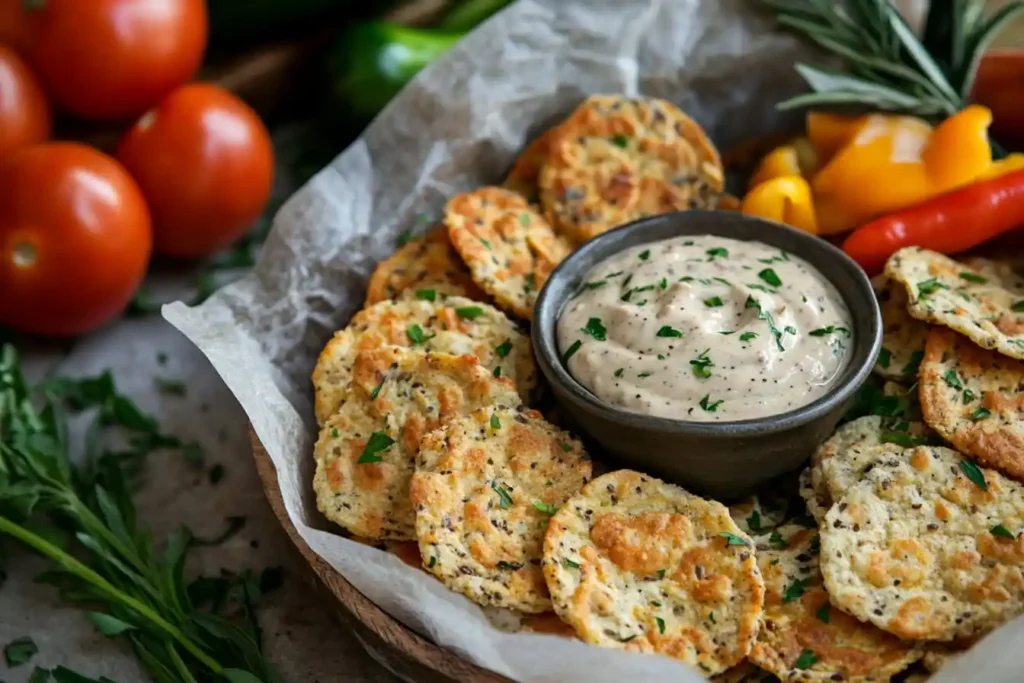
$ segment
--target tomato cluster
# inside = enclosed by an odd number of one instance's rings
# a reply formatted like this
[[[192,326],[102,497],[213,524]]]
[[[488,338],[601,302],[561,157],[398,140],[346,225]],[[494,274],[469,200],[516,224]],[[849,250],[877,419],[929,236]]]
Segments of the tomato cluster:
[[[255,111],[229,92],[213,84],[191,83],[203,60],[208,34],[206,0],[48,0],[35,8],[22,0],[0,0],[0,324],[35,334],[75,336],[107,322],[123,310],[144,278],[152,253],[181,258],[202,257],[237,240],[263,211],[270,194],[273,171],[273,151],[269,134]],[[54,113],[59,117],[130,123],[112,156],[78,142],[51,142]]]

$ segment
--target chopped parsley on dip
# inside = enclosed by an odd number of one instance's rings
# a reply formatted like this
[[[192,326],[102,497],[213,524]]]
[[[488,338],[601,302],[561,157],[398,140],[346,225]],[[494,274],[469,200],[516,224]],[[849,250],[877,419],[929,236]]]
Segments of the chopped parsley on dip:
[[[845,364],[853,330],[849,311],[835,287],[809,263],[767,244],[709,236],[687,236],[639,246],[608,259],[591,270],[563,310],[557,324],[558,342],[570,374],[599,398],[626,409],[655,416],[694,421],[733,421],[777,415],[803,406],[824,395]]]

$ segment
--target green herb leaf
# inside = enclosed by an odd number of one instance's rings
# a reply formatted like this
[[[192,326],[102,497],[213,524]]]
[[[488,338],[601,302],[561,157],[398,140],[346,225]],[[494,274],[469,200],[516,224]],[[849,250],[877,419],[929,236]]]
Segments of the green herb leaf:
[[[215,464],[210,469],[208,477],[209,483],[214,486],[220,483],[223,479],[225,475],[225,467],[221,464]]]
[[[732,546],[736,545],[745,546],[751,546],[751,543],[745,539],[729,532],[720,532],[718,535],[727,539],[727,546]]]
[[[715,613],[713,612],[709,612],[708,617],[710,623],[714,624],[718,623],[716,622]]]
[[[526,212],[522,212],[519,217],[519,221],[521,226],[525,226],[529,225],[530,221],[530,215]]]
[[[774,270],[770,268],[766,268],[758,273],[758,277],[771,286],[776,287],[780,287],[783,283]]]
[[[958,274],[960,278],[973,283],[984,284],[988,282],[988,278],[982,276],[971,272],[963,271]]]
[[[400,248],[404,246],[410,242],[414,237],[413,232],[408,229],[403,231],[397,236],[396,241],[396,246]]]
[[[971,417],[972,421],[976,422],[987,418],[991,417],[991,411],[983,407],[979,407],[972,412]]]
[[[826,602],[822,604],[816,612],[816,617],[822,622],[826,624],[830,623],[830,603],[826,601]]]
[[[712,248],[705,251],[709,261],[713,261],[715,257],[727,258],[730,254],[726,248]]]
[[[85,615],[88,620],[93,623],[99,632],[106,637],[114,637],[135,629],[135,626],[113,616],[106,614],[95,612],[90,612]]]
[[[154,379],[154,383],[158,391],[163,394],[172,396],[183,397],[187,396],[187,388],[185,384],[179,380],[175,380],[158,377]]]
[[[793,667],[799,670],[805,670],[809,668],[819,660],[812,650],[808,649],[803,649],[801,653],[794,662]]]
[[[569,347],[563,355],[562,358],[563,363],[567,364],[570,358],[579,350],[583,343],[579,340],[575,340]]]
[[[616,135],[611,138],[612,143],[617,146],[621,148],[626,148],[628,144],[628,140],[625,136],[621,135]]]
[[[514,502],[509,491],[501,485],[496,480],[491,483],[492,489],[496,492],[499,498],[499,504],[501,508],[506,510],[511,508],[514,504]]]
[[[788,542],[776,531],[772,531],[769,537],[769,541],[772,546],[779,549],[784,549],[789,547]]]
[[[507,357],[511,351],[513,347],[513,345],[510,339],[506,339],[506,340],[496,347],[495,346],[495,351],[498,356],[502,358]]]
[[[492,413],[490,420],[490,427],[493,429],[500,429],[501,425],[500,419],[498,417],[496,413]]]
[[[418,299],[432,302],[436,301],[437,297],[437,291],[434,289],[419,289],[414,293]]]
[[[492,375],[496,378],[498,378],[502,376],[502,370],[501,366],[497,366],[492,370]]]
[[[513,571],[520,569],[524,566],[522,563],[514,562],[502,561],[498,561],[495,565],[499,568],[505,569]]]
[[[363,464],[380,462],[384,459],[377,454],[390,448],[396,441],[383,432],[379,431],[375,431],[371,435],[366,444],[356,464]]]
[[[623,376],[624,372],[624,368],[619,368],[617,369],[616,369],[614,373],[613,373],[616,378],[620,378]]]
[[[474,320],[483,314],[484,312],[482,308],[478,306],[468,306],[466,307],[458,307],[454,309],[456,314],[461,318],[469,320]]]
[[[703,300],[703,302],[706,307],[714,308],[723,306],[723,302],[721,298],[717,296]]]
[[[956,371],[951,369],[944,373],[943,378],[946,384],[951,387],[958,390],[964,389],[962,383]]]
[[[638,374],[638,378],[646,378],[652,376],[653,373],[649,371],[645,372],[643,372]]]
[[[797,600],[804,594],[805,590],[809,585],[809,581],[805,579],[796,579],[785,589],[783,597],[783,603],[788,603]]]
[[[754,509],[749,516],[745,520],[749,529],[753,532],[757,532],[760,531],[761,518],[758,510]]]
[[[988,490],[988,486],[983,473],[977,464],[972,461],[961,459],[959,465],[960,469],[967,477],[970,480],[983,490]]]
[[[923,351],[914,351],[905,366],[901,370],[901,374],[905,376],[909,376],[917,374],[924,355]]]
[[[8,667],[16,667],[25,664],[35,656],[38,652],[38,648],[32,638],[28,636],[22,636],[8,643],[4,648],[5,661]]]
[[[968,389],[964,389],[962,393],[962,401],[966,404],[971,402],[975,400],[976,396],[972,390]]]
[[[658,627],[660,634],[664,634],[665,630],[665,621],[659,617],[655,617],[655,621]]]
[[[587,290],[591,290],[599,288],[604,286],[608,284],[606,280],[600,280],[584,283],[583,288]]]
[[[410,342],[414,345],[424,343],[434,338],[437,334],[426,335],[420,325],[414,324],[407,329],[407,336]]]
[[[992,527],[990,531],[992,535],[1005,538],[1012,540],[1016,540],[1016,535],[1008,530],[1006,527],[1001,524],[999,524]]]
[[[1024,299],[1016,302],[1011,305],[1011,310],[1015,312],[1024,312]]]
[[[792,518],[791,522],[810,529],[816,529],[818,525],[815,519],[805,514],[800,514]]]
[[[670,326],[667,325],[663,326],[657,331],[656,336],[660,338],[679,338],[683,336],[682,332]]]
[[[906,448],[911,448],[920,445],[925,442],[925,439],[920,437],[914,437],[908,434],[894,431],[882,431],[881,438],[882,443],[893,443]]]
[[[428,568],[432,568],[436,565],[436,561],[437,561],[435,556],[431,556],[428,562]]]
[[[947,290],[950,288],[941,282],[935,277],[917,283],[917,288],[919,297],[926,297],[940,290]]]
[[[567,558],[562,562],[565,566],[570,568],[579,569],[581,564]]]
[[[645,250],[638,255],[638,258],[642,261],[646,261],[649,259],[650,255],[650,250]]]
[[[708,356],[710,349],[706,349],[694,359],[689,361],[694,375],[700,378],[709,378],[712,374],[709,368],[714,367],[714,364]]]
[[[591,336],[596,340],[601,341],[605,341],[607,331],[600,318],[593,317],[588,319],[588,321],[582,331]]]
[[[740,342],[745,342],[754,339],[758,337],[757,333],[753,332],[744,332],[739,336]]]
[[[714,402],[710,402],[710,396],[707,394],[699,400],[699,404],[701,408],[707,412],[712,413],[717,412],[717,409],[725,400],[719,400]]]
[[[883,347],[880,351],[878,357],[877,362],[880,367],[887,369],[889,368],[891,360],[891,352],[887,349]]]

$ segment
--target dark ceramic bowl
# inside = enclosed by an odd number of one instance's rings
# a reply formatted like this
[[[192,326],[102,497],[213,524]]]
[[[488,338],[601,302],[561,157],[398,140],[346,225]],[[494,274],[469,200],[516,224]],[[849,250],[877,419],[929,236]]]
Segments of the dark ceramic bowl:
[[[774,478],[799,466],[832,432],[872,368],[881,346],[881,316],[871,284],[863,271],[841,251],[824,240],[775,223],[731,212],[687,211],[651,217],[614,229],[586,243],[562,262],[551,275],[540,294],[534,312],[532,338],[538,362],[562,409],[590,436],[624,466],[657,475],[698,493],[726,500],[745,495]],[[584,276],[597,264],[630,247],[680,236],[706,234],[748,241],[757,241],[783,249],[806,260],[831,281],[847,304],[853,320],[853,337],[850,358],[828,394],[796,410],[764,418],[729,422],[694,422],[650,416],[626,410],[601,400],[573,378],[562,363],[557,345],[556,322],[567,299],[578,289]]]

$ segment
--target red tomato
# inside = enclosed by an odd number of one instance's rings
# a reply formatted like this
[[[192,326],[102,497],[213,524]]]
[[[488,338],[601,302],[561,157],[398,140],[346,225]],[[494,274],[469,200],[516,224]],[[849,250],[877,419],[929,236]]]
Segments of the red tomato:
[[[991,127],[993,136],[1001,142],[1015,147],[1024,144],[1024,50],[995,50],[984,54],[980,63],[972,95],[972,100],[989,107],[994,115]]]
[[[55,103],[80,117],[92,119],[122,119],[136,116],[153,106],[172,89],[192,79],[201,64],[207,41],[208,25],[205,0],[46,0],[41,9],[28,12],[28,20],[32,35],[32,61]]]
[[[0,44],[0,158],[18,149],[45,141],[50,136],[52,119],[50,110],[43,91],[26,64],[11,48]]]
[[[125,135],[117,148],[117,157],[139,183],[153,213],[155,251],[170,256],[192,258],[206,255],[226,246],[243,235],[263,211],[271,191],[274,163],[272,143],[268,132],[256,113],[236,96],[217,86],[198,83],[182,87],[169,95],[156,109],[146,113]]]
[[[152,239],[149,214],[142,194],[124,168],[113,159],[95,149],[76,143],[46,143],[15,152],[0,163],[0,324],[31,333],[55,336],[71,336],[84,333],[112,319],[127,305],[145,275],[150,256]]]
[[[29,46],[29,37],[24,0],[0,0],[0,44],[6,45],[25,54]]]

